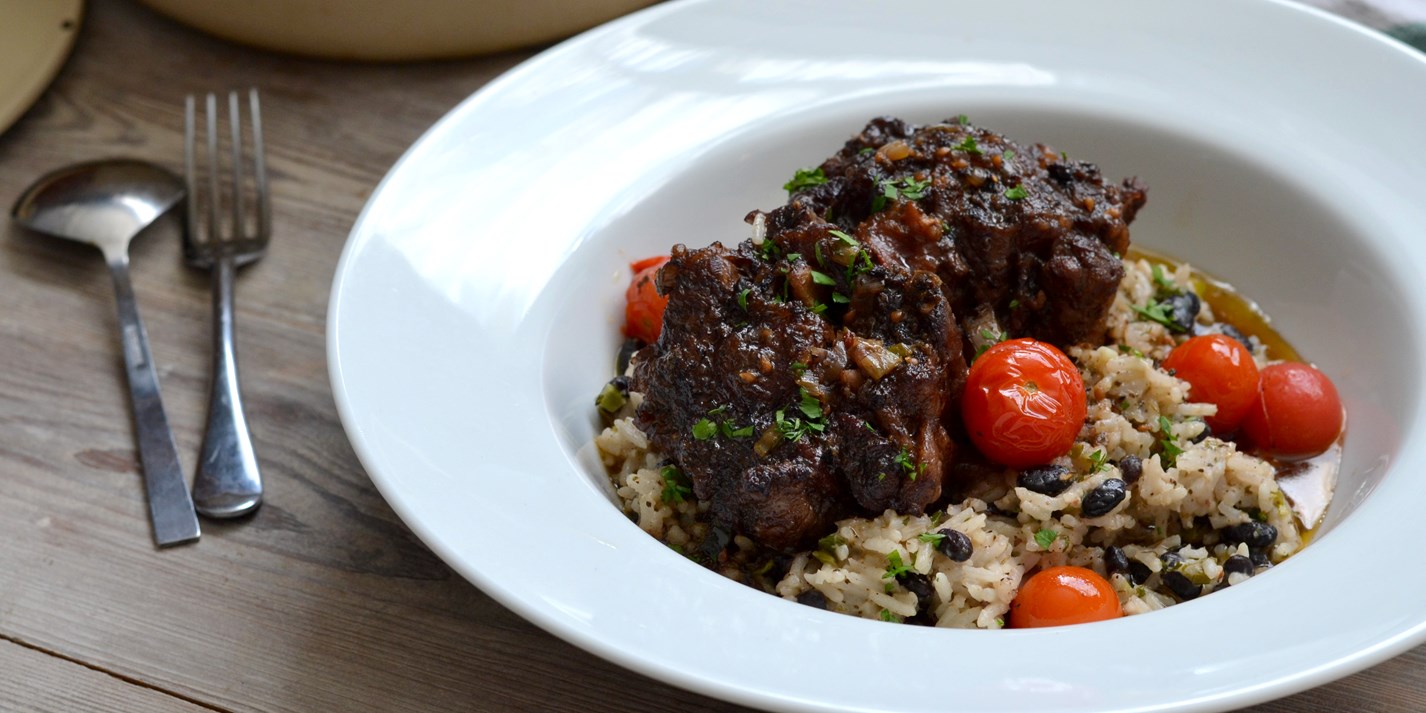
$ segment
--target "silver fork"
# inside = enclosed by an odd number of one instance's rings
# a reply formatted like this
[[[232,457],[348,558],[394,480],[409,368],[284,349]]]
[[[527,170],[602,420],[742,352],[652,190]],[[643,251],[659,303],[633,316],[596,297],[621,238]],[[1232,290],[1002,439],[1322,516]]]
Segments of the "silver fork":
[[[236,517],[254,511],[262,502],[263,486],[241,400],[234,345],[233,292],[236,269],[264,256],[272,229],[257,89],[248,91],[254,195],[245,206],[244,159],[239,93],[230,91],[228,99],[231,159],[231,184],[226,196],[220,192],[221,160],[219,150],[217,97],[211,93],[206,96],[206,181],[200,184],[196,156],[196,100],[191,94],[185,101],[185,175],[188,193],[185,232],[185,256],[191,266],[212,270],[213,336],[212,380],[206,429],[192,492],[197,511],[214,519]],[[228,218],[225,222],[219,214],[228,207]]]

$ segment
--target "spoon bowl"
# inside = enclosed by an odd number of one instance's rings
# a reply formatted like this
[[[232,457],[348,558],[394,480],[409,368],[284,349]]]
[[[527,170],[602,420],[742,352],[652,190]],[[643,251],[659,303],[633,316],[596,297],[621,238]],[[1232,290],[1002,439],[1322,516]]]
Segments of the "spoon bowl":
[[[160,396],[156,370],[129,276],[128,244],[185,196],[184,180],[163,168],[143,161],[117,159],[72,165],[44,175],[20,196],[11,215],[20,224],[38,233],[94,245],[104,253],[116,291],[122,346],[138,438],[139,451],[155,541],[160,547],[198,539],[199,525]]]

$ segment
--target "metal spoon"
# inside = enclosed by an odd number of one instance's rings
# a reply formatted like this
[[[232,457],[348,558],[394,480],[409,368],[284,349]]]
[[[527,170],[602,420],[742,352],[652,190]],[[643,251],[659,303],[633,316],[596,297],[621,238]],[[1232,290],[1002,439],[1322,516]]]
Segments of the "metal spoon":
[[[108,160],[70,166],[45,175],[21,195],[11,212],[14,219],[24,226],[47,235],[92,244],[103,252],[116,288],[121,338],[154,537],[160,547],[198,539],[201,529],[186,485],[176,447],[161,401],[158,382],[146,333],[140,318],[129,274],[129,242],[185,196],[184,180],[159,166],[135,160]]]

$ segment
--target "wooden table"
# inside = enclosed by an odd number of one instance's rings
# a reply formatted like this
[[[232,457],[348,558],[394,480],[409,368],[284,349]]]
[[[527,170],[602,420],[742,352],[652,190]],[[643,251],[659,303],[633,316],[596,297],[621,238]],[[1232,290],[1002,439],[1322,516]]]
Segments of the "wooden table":
[[[407,146],[456,103],[528,54],[398,66],[328,63],[262,53],[211,39],[121,0],[93,0],[70,62],[42,100],[0,140],[0,202],[8,205],[37,174],[70,162],[124,154],[180,167],[184,94],[258,85],[262,90],[275,202],[275,237],[269,257],[239,274],[237,329],[249,416],[268,484],[268,501],[254,517],[240,522],[206,522],[201,542],[163,551],[153,548],[138,471],[108,276],[97,251],[4,228],[0,242],[0,711],[593,711],[606,713],[745,710],[649,680],[585,653],[545,633],[498,605],[439,561],[397,520],[360,467],[337,419],[326,370],[324,323],[331,278],[348,230],[374,186]],[[207,395],[209,330],[207,276],[182,266],[176,226],[170,222],[135,244],[134,276],[180,450],[191,470],[199,445]],[[1252,709],[1257,712],[1426,711],[1426,647],[1317,690]],[[1224,647],[1253,646],[1250,612],[1239,622],[1224,622]],[[1147,651],[1173,642],[1125,642]]]

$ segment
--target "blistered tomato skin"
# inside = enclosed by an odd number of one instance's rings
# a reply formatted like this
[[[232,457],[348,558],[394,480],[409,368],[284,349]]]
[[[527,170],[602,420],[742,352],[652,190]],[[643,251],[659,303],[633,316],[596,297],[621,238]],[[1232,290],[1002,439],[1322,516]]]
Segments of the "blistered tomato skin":
[[[624,329],[625,335],[649,343],[655,342],[660,334],[663,320],[663,314],[668,302],[668,298],[658,294],[655,284],[658,270],[669,260],[669,256],[655,256],[632,263],[630,267],[635,274],[626,292],[626,321]]]
[[[1334,384],[1326,375],[1308,364],[1285,362],[1262,368],[1259,382],[1259,397],[1252,406],[1243,423],[1243,433],[1252,444],[1280,459],[1295,459],[1311,457],[1328,449],[1340,436],[1344,423],[1344,411]]]
[[[1177,378],[1187,381],[1191,387],[1189,397],[1191,401],[1211,403],[1217,406],[1217,414],[1204,419],[1215,434],[1227,434],[1237,430],[1258,397],[1259,371],[1249,351],[1237,340],[1221,334],[1194,336],[1176,347],[1162,363],[1164,369],[1172,370]]]
[[[1059,566],[1042,570],[1023,583],[1011,605],[1007,624],[1011,628],[1035,628],[1095,622],[1122,617],[1122,612],[1118,598],[1109,582],[1097,573],[1086,568],[1071,566]]]
[[[1044,464],[1068,452],[1079,432],[1086,416],[1086,398],[1082,378],[1070,359],[1052,345],[1032,339],[1024,338],[1002,342],[991,347],[975,360],[969,372],[962,402],[962,417],[972,442],[986,457],[1004,466],[1020,468]]]

